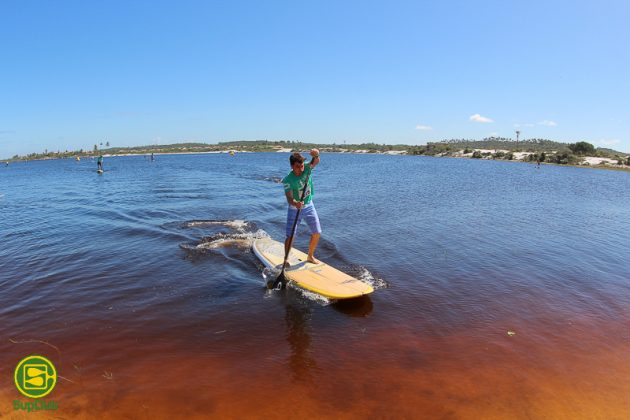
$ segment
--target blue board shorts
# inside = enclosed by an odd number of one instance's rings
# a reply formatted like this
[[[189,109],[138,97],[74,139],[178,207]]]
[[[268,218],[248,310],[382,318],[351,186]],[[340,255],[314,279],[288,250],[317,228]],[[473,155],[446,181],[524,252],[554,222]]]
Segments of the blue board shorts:
[[[297,227],[302,222],[300,221],[304,219],[309,227],[312,234],[321,233],[322,231],[318,215],[313,202],[312,202],[302,208],[300,212],[299,219],[297,223],[296,230],[297,232]],[[286,234],[287,238],[293,234],[292,230],[295,220],[298,209],[289,205],[287,215]]]

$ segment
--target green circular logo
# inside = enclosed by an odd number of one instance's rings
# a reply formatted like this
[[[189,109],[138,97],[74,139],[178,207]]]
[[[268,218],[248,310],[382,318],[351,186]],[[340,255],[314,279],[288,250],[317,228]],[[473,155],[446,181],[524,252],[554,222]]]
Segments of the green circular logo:
[[[40,398],[49,394],[55,388],[57,377],[56,369],[50,360],[42,356],[37,355],[33,355],[25,358],[20,361],[17,366],[14,373],[14,378],[17,389],[23,395],[30,398]]]

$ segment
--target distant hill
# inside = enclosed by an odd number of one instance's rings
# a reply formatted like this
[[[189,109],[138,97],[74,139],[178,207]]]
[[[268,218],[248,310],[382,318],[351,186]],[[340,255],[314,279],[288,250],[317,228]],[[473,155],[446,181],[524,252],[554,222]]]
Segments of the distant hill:
[[[482,149],[494,151],[507,151],[508,159],[511,152],[551,153],[559,155],[572,155],[570,144],[557,142],[545,139],[527,139],[516,142],[511,139],[490,137],[479,140],[457,139],[444,140],[437,142],[429,142],[425,145],[409,145],[401,144],[393,145],[372,143],[350,144],[320,144],[308,142],[292,141],[248,140],[222,142],[212,144],[193,142],[178,143],[165,145],[150,145],[127,147],[109,147],[99,150],[95,144],[94,150],[64,151],[51,152],[47,150],[43,153],[33,153],[26,156],[15,156],[9,160],[25,160],[70,158],[96,155],[101,154],[120,155],[127,154],[192,153],[215,152],[230,150],[253,152],[266,152],[284,149],[302,151],[314,148],[329,152],[352,152],[356,151],[371,153],[401,152],[411,155],[451,155],[459,151],[466,151],[470,153],[475,149]],[[589,145],[595,152],[596,156],[614,159],[628,159],[628,154],[605,148],[599,148],[595,149]],[[496,158],[503,158],[500,152],[493,152]]]
[[[525,152],[546,152],[571,153],[570,144],[558,142],[546,139],[528,139],[520,140],[518,143],[512,139],[491,137],[480,140],[454,139],[427,143],[427,149],[435,149],[442,150],[447,149],[451,151],[456,150],[475,149],[498,150],[506,150],[512,152],[520,151]],[[599,156],[612,158],[619,157],[627,157],[629,154],[606,148],[597,148],[595,153]]]
[[[520,140],[518,143],[512,139],[491,137],[480,140],[467,140],[459,139],[445,140],[433,143],[428,143],[428,145],[448,145],[453,148],[458,149],[492,149],[500,150],[537,152],[546,151],[544,152],[556,151],[561,152],[570,151],[567,143],[562,143],[545,139],[530,139]]]

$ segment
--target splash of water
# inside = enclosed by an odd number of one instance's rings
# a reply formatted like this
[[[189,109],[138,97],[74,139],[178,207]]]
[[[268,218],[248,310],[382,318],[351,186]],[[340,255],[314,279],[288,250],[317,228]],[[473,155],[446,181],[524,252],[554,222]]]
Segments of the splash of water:
[[[182,224],[183,227],[188,228],[210,226],[223,226],[239,231],[244,231],[249,226],[249,222],[242,220],[236,219],[234,220],[195,220],[186,222]]]
[[[303,298],[321,305],[322,306],[329,306],[332,302],[331,300],[323,296],[318,294],[299,287],[290,281],[287,285],[287,287],[298,292]]]
[[[292,282],[287,282],[287,288],[298,293],[301,297],[305,299],[316,303],[322,306],[326,306],[332,303],[333,301],[323,296],[305,289],[301,288]],[[276,279],[280,273],[279,269],[274,268],[262,267],[261,273],[265,286],[268,280],[272,279]],[[278,290],[267,290],[267,295],[270,296]]]
[[[217,249],[220,248],[239,248],[245,250],[251,249],[254,240],[269,236],[264,230],[260,229],[255,232],[233,233],[220,233],[202,238],[201,243],[195,245],[185,244],[180,245],[183,249],[200,251]]]
[[[369,284],[376,290],[388,287],[388,283],[383,279],[376,276],[372,273],[365,267],[359,266],[362,271],[357,278]]]

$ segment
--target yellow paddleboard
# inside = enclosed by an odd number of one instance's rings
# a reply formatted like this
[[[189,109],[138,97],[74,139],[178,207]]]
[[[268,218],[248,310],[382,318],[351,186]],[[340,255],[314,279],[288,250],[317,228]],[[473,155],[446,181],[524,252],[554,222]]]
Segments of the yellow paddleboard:
[[[313,264],[306,261],[308,255],[292,247],[288,260],[290,267],[285,270],[285,277],[299,286],[310,291],[317,293],[328,298],[337,300],[353,298],[369,294],[374,291],[372,286],[336,269],[325,263]],[[255,240],[252,247],[255,254],[267,268],[280,268],[284,260],[284,244],[266,237]]]

